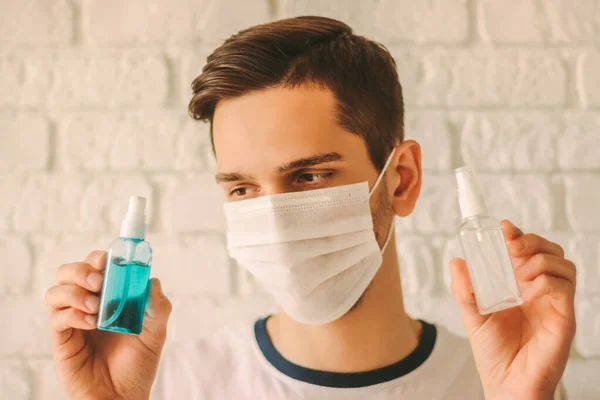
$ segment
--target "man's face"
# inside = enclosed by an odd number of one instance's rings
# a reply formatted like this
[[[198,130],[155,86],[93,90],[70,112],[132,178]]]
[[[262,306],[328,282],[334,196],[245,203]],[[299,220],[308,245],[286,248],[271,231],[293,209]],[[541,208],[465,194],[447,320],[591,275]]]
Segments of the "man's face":
[[[300,87],[295,89],[272,88],[220,102],[216,108],[213,123],[213,131],[218,173],[217,179],[224,190],[228,201],[236,201],[272,194],[310,190],[368,181],[373,185],[378,173],[370,160],[365,143],[358,135],[348,132],[335,122],[335,97],[331,91],[315,87]],[[376,235],[381,245],[390,225],[392,214],[383,180],[371,199]]]

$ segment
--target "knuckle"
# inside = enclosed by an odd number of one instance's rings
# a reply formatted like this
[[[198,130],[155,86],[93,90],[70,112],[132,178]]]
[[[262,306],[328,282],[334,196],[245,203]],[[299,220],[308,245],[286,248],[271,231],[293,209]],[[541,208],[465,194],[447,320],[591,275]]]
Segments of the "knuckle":
[[[172,312],[173,306],[171,301],[170,301],[166,296],[164,300],[165,302],[165,307],[168,313],[170,314]]]
[[[544,287],[551,287],[551,282],[550,278],[547,274],[543,274],[539,276],[540,284],[541,285]]]

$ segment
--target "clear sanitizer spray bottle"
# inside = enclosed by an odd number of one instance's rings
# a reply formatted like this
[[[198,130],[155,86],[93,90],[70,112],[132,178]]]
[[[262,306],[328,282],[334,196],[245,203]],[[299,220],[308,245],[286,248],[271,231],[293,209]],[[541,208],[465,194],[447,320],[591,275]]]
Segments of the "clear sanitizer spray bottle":
[[[102,330],[136,335],[141,334],[149,286],[149,279],[152,256],[152,250],[150,244],[144,240],[146,229],[146,218],[145,213],[146,201],[145,197],[131,196],[129,202],[128,210],[121,226],[120,237],[113,241],[108,252],[99,307],[97,327]]]
[[[463,219],[459,234],[460,239],[480,314],[487,314],[519,305],[523,303],[517,283],[500,221],[488,215],[488,211],[474,172],[467,166],[455,169],[458,186],[458,193],[459,203]]]

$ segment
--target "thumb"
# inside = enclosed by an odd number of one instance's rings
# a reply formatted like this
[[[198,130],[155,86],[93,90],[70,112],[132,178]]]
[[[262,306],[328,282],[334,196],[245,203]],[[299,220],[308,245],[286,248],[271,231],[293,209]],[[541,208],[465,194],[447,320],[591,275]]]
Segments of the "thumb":
[[[461,311],[463,322],[467,335],[470,337],[471,333],[476,331],[487,319],[490,315],[481,315],[478,309],[472,285],[466,262],[463,258],[455,258],[450,261],[450,266],[452,274],[451,289],[452,294],[458,304]]]
[[[149,285],[150,285],[146,307],[146,311],[144,321],[143,330],[141,335],[149,335],[163,342],[166,336],[167,323],[172,310],[172,305],[170,301],[163,292],[161,283],[158,278],[151,278]]]

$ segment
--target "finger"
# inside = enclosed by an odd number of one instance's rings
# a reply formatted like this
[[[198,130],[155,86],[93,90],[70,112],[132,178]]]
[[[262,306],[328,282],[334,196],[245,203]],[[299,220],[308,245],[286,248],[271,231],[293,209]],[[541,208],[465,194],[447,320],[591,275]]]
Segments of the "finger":
[[[559,245],[535,234],[526,234],[508,242],[508,246],[509,252],[512,257],[524,257],[539,253],[546,253],[555,255],[559,257],[564,257],[564,249]]]
[[[468,271],[467,265],[464,259],[458,258],[450,260],[450,266],[452,274],[451,289],[452,294],[457,302],[462,314],[467,333],[474,332],[487,318],[479,313],[470,277]]]
[[[576,267],[574,263],[569,260],[550,254],[538,253],[531,257],[523,264],[516,268],[515,272],[516,276],[519,281],[531,281],[541,274],[545,274],[559,278],[566,279],[575,289],[576,283]]]
[[[146,307],[146,312],[151,319],[168,319],[172,310],[172,305],[170,301],[163,292],[162,285],[158,278],[152,278],[149,283],[149,290],[148,299]]]
[[[74,262],[76,263],[64,264],[56,271],[56,280],[59,285],[67,285],[74,284],[82,287],[94,292],[100,292],[102,285],[103,275],[98,270],[88,263],[80,262]]]
[[[83,262],[91,265],[95,269],[99,271],[103,271],[105,267],[107,254],[106,251],[100,250],[96,250],[91,252],[90,252]]]
[[[72,307],[87,313],[94,314],[98,312],[99,297],[87,290],[77,285],[58,285],[50,288],[46,293],[46,303],[52,311],[68,307]]]
[[[501,220],[501,224],[503,229],[504,235],[506,240],[509,241],[516,239],[519,237],[524,235],[524,234],[518,227],[508,220]]]
[[[52,329],[57,332],[61,332],[71,328],[86,330],[90,330],[96,328],[96,316],[82,312],[82,311],[72,308],[66,308],[68,309],[58,310],[51,315],[50,322]]]
[[[160,354],[166,339],[168,320],[172,310],[172,305],[170,301],[163,292],[161,284],[157,278],[153,278],[149,283],[150,285],[148,297],[148,301],[146,307],[146,315],[144,319],[143,330],[139,337],[155,354]]]
[[[567,280],[545,274],[542,274],[535,278],[522,292],[522,296],[525,303],[532,303],[545,296],[550,296],[552,300],[552,304],[555,310],[564,317],[572,318],[574,315],[574,291],[573,287]]]

